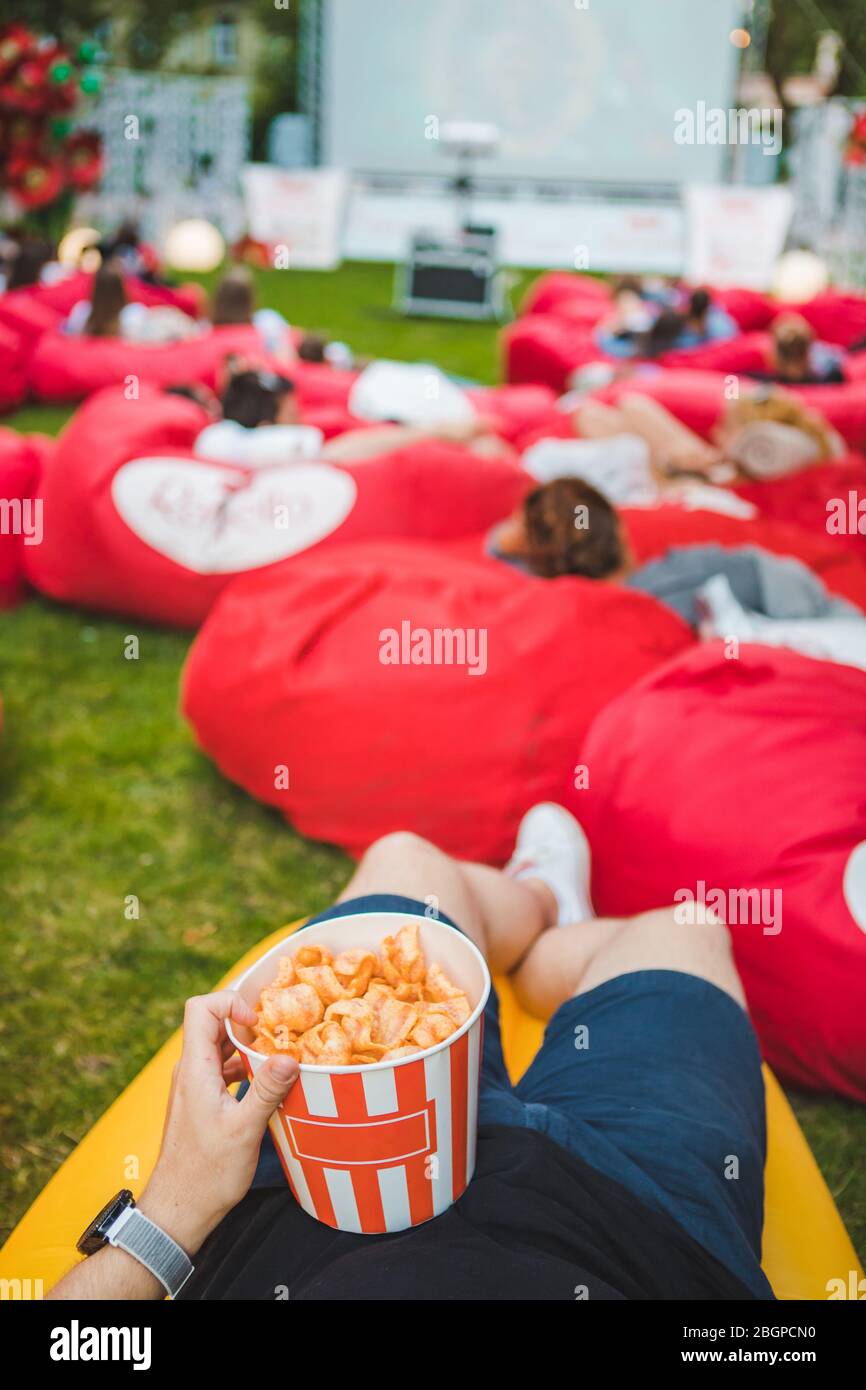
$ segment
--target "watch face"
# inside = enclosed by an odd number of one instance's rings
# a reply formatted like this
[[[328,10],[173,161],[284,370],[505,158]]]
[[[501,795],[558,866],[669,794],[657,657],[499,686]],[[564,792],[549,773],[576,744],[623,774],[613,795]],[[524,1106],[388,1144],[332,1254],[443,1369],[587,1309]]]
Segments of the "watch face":
[[[133,1193],[128,1189],[122,1189],[111,1199],[88,1226],[77,1243],[77,1248],[85,1257],[94,1254],[106,1244],[107,1234],[117,1217],[125,1210],[134,1204]]]

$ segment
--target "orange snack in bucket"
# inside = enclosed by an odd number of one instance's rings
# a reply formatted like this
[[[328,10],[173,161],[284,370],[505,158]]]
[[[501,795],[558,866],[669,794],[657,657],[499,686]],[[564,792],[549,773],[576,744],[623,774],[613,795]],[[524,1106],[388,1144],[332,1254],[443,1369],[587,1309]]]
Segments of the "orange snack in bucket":
[[[471,1008],[466,993],[455,986],[436,962],[426,967],[417,923],[408,923],[393,936],[385,936],[378,954],[357,947],[334,956],[324,946],[301,946],[294,955],[281,957],[276,980],[260,991],[253,1045],[262,1054],[284,1053],[305,1064],[328,1066],[362,1065],[406,1056],[434,1047],[455,1033],[470,1016]]]

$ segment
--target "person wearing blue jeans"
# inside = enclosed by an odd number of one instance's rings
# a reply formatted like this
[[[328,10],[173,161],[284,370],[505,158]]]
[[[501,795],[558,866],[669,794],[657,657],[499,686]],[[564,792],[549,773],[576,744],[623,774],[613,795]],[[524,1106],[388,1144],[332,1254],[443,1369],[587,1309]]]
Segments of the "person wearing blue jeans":
[[[589,848],[579,824],[560,807],[543,803],[523,818],[514,855],[505,871],[455,860],[412,833],[389,834],[369,848],[338,903],[314,920],[372,911],[435,915],[464,931],[485,955],[494,975],[508,975],[523,1008],[549,1021],[540,1051],[521,1080],[512,1086],[503,1058],[495,991],[485,1010],[476,1173],[459,1202],[425,1225],[392,1235],[368,1236],[331,1230],[303,1212],[292,1197],[264,1127],[298,1073],[290,1059],[270,1058],[239,1103],[224,1088],[241,1074],[225,1040],[224,1018],[247,1022],[246,1006],[227,993],[189,1002],[184,1052],[169,1108],[163,1150],[140,1206],[196,1260],[183,1299],[274,1299],[342,1299],[773,1298],[760,1264],[766,1136],[760,1057],[725,925],[715,917],[686,925],[669,907],[624,920],[595,918],[589,894]],[[124,1251],[109,1250],[114,1266],[92,1271],[105,1252],[71,1271],[53,1297],[143,1297],[163,1291]],[[222,1071],[221,1098],[213,1095],[215,1070]],[[219,1174],[218,1192],[209,1195],[210,1172]]]

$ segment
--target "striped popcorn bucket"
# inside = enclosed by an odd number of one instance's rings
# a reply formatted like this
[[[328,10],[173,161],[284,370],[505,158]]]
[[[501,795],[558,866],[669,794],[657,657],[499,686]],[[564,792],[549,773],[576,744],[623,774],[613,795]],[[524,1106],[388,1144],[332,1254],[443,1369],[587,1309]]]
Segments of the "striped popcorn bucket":
[[[407,913],[370,912],[319,922],[278,944],[232,985],[254,1007],[262,988],[274,981],[280,957],[301,945],[322,944],[334,953],[357,946],[378,952],[385,936],[394,934],[407,922],[418,922],[426,964],[438,963],[456,985],[464,990],[473,1009],[468,1020],[445,1041],[415,1056],[356,1066],[300,1066],[300,1076],[269,1126],[292,1193],[305,1212],[337,1230],[368,1234],[401,1231],[440,1215],[461,1196],[473,1174],[475,1164],[479,1082],[484,1009],[492,985],[484,957],[466,936],[441,921]],[[230,1022],[227,1028],[251,1078],[266,1059],[253,1049],[250,1031]]]

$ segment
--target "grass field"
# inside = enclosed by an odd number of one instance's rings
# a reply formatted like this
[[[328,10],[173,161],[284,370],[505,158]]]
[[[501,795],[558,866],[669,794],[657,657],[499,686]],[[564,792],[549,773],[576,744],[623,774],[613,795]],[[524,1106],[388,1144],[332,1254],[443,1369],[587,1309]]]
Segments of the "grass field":
[[[177,712],[178,677],[191,636],[112,620],[34,600],[0,617],[0,689],[5,707],[0,753],[0,922],[5,959],[4,1007],[0,1019],[0,1239],[5,1235],[65,1156],[178,1023],[185,996],[207,989],[243,951],[279,924],[327,905],[351,869],[344,855],[296,836],[280,819],[225,782],[198,751]],[[400,320],[389,308],[393,270],[385,266],[352,264],[333,274],[261,272],[260,295],[296,322],[343,338],[362,354],[428,359],[459,375],[492,382],[498,375],[497,330],[488,326]],[[798,1115],[860,1252],[866,1252],[866,1111],[840,1101],[793,1095]],[[3,422],[21,430],[59,431],[69,411],[29,406]],[[122,639],[132,630],[140,636],[140,660],[124,660]],[[141,900],[138,920],[124,915],[130,894]],[[515,297],[529,277],[514,276]]]

